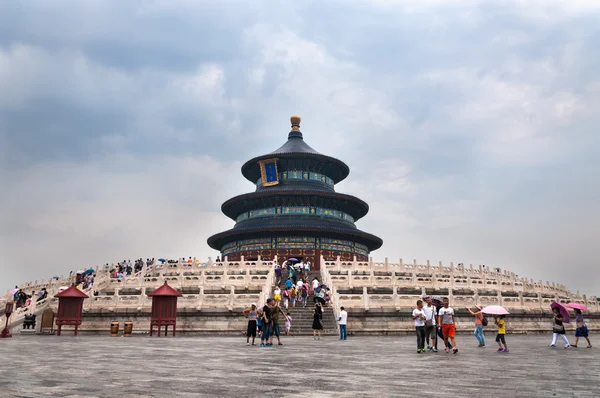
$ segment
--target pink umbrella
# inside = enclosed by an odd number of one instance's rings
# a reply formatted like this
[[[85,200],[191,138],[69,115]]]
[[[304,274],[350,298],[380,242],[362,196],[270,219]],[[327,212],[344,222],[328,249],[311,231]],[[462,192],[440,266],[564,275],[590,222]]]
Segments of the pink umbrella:
[[[508,315],[510,314],[508,310],[501,306],[495,305],[489,305],[482,309],[481,312],[482,312],[489,315]]]
[[[568,303],[564,306],[566,307],[576,309],[578,309],[582,311],[589,311],[587,307],[585,305],[577,303]]]
[[[557,308],[559,309],[559,311],[563,318],[563,322],[565,323],[569,323],[570,321],[570,314],[567,308],[564,307],[564,306],[557,302],[553,302],[552,301],[551,306],[552,309]]]

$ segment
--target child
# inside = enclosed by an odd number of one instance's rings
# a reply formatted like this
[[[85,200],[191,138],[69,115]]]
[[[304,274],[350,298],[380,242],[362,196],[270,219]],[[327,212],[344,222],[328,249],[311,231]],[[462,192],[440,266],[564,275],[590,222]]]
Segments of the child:
[[[258,336],[260,337],[262,334],[262,311],[260,310],[257,311],[257,316],[256,323],[258,331]]]
[[[496,324],[498,328],[498,332],[496,338],[496,343],[497,341],[499,347],[497,351],[499,352],[503,352],[508,353],[509,351],[505,339],[506,330],[505,325],[504,315],[499,315],[495,320],[495,324]],[[504,345],[504,348],[501,346]]]
[[[424,343],[425,345],[425,321],[426,317],[423,311],[423,303],[421,299],[416,302],[417,308],[413,310],[412,315],[412,319],[414,320],[417,337],[417,353],[419,354],[425,352]]]
[[[289,312],[287,312],[285,324],[286,331],[286,335],[291,335],[291,325],[292,317],[291,317]]]
[[[281,291],[279,287],[277,285],[274,290],[274,295],[273,297],[278,305],[281,300]]]

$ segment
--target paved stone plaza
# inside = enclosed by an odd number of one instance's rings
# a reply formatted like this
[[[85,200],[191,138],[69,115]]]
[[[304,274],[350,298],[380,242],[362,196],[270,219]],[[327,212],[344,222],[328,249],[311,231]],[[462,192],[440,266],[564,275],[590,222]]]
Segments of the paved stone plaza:
[[[459,354],[431,353],[417,355],[413,336],[385,337],[356,337],[342,343],[332,336],[317,342],[307,337],[283,338],[284,346],[266,348],[246,347],[245,338],[219,337],[179,337],[175,338],[72,336],[20,336],[0,341],[2,364],[0,372],[0,397],[7,397],[209,397],[245,397],[264,396],[287,397],[372,397],[434,395],[440,397],[552,397],[600,397],[600,348],[552,349],[547,347],[550,336],[546,335],[507,335],[511,352],[507,354],[497,353],[493,340],[487,348],[477,348],[475,337],[458,335]],[[592,341],[600,345],[600,336],[594,335]]]

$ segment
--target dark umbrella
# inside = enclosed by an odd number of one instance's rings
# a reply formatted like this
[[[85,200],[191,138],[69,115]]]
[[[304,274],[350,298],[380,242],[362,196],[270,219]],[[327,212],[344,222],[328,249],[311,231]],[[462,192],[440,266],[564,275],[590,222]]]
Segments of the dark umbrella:
[[[91,268],[87,270],[83,273],[86,274],[90,274],[95,272],[93,268]]]
[[[551,306],[552,309],[557,308],[559,309],[559,311],[563,318],[563,322],[568,323],[570,322],[570,314],[567,308],[564,307],[564,306],[557,302],[553,302],[552,301]]]
[[[439,306],[443,305],[443,300],[439,296],[429,295],[425,295],[427,296],[423,296],[423,300],[426,300],[427,298],[431,298],[433,306]]]
[[[158,261],[163,263],[167,260],[166,259],[162,258],[159,258]]]
[[[321,297],[318,297],[318,296],[314,298],[314,299],[315,304],[318,300],[322,305],[325,305],[325,299]]]

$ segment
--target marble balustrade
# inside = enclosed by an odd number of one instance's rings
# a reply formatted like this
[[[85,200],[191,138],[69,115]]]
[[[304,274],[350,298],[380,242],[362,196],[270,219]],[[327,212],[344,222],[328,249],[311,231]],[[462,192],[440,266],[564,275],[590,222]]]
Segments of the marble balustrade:
[[[364,261],[341,261],[338,257],[336,261],[322,261],[322,278],[325,283],[333,287],[335,293],[332,302],[335,308],[342,306],[349,308],[413,308],[416,301],[427,294],[449,297],[453,306],[500,305],[510,309],[535,310],[547,310],[554,300],[561,303],[574,302],[584,304],[593,312],[600,312],[600,303],[595,296],[590,297],[569,291],[567,287],[559,284],[541,281],[535,282],[531,279],[520,277],[513,273],[497,268],[465,266],[463,264],[444,266],[440,263],[434,266],[428,260],[426,264],[417,264],[416,260],[411,264],[405,264],[401,259],[399,263]]]

